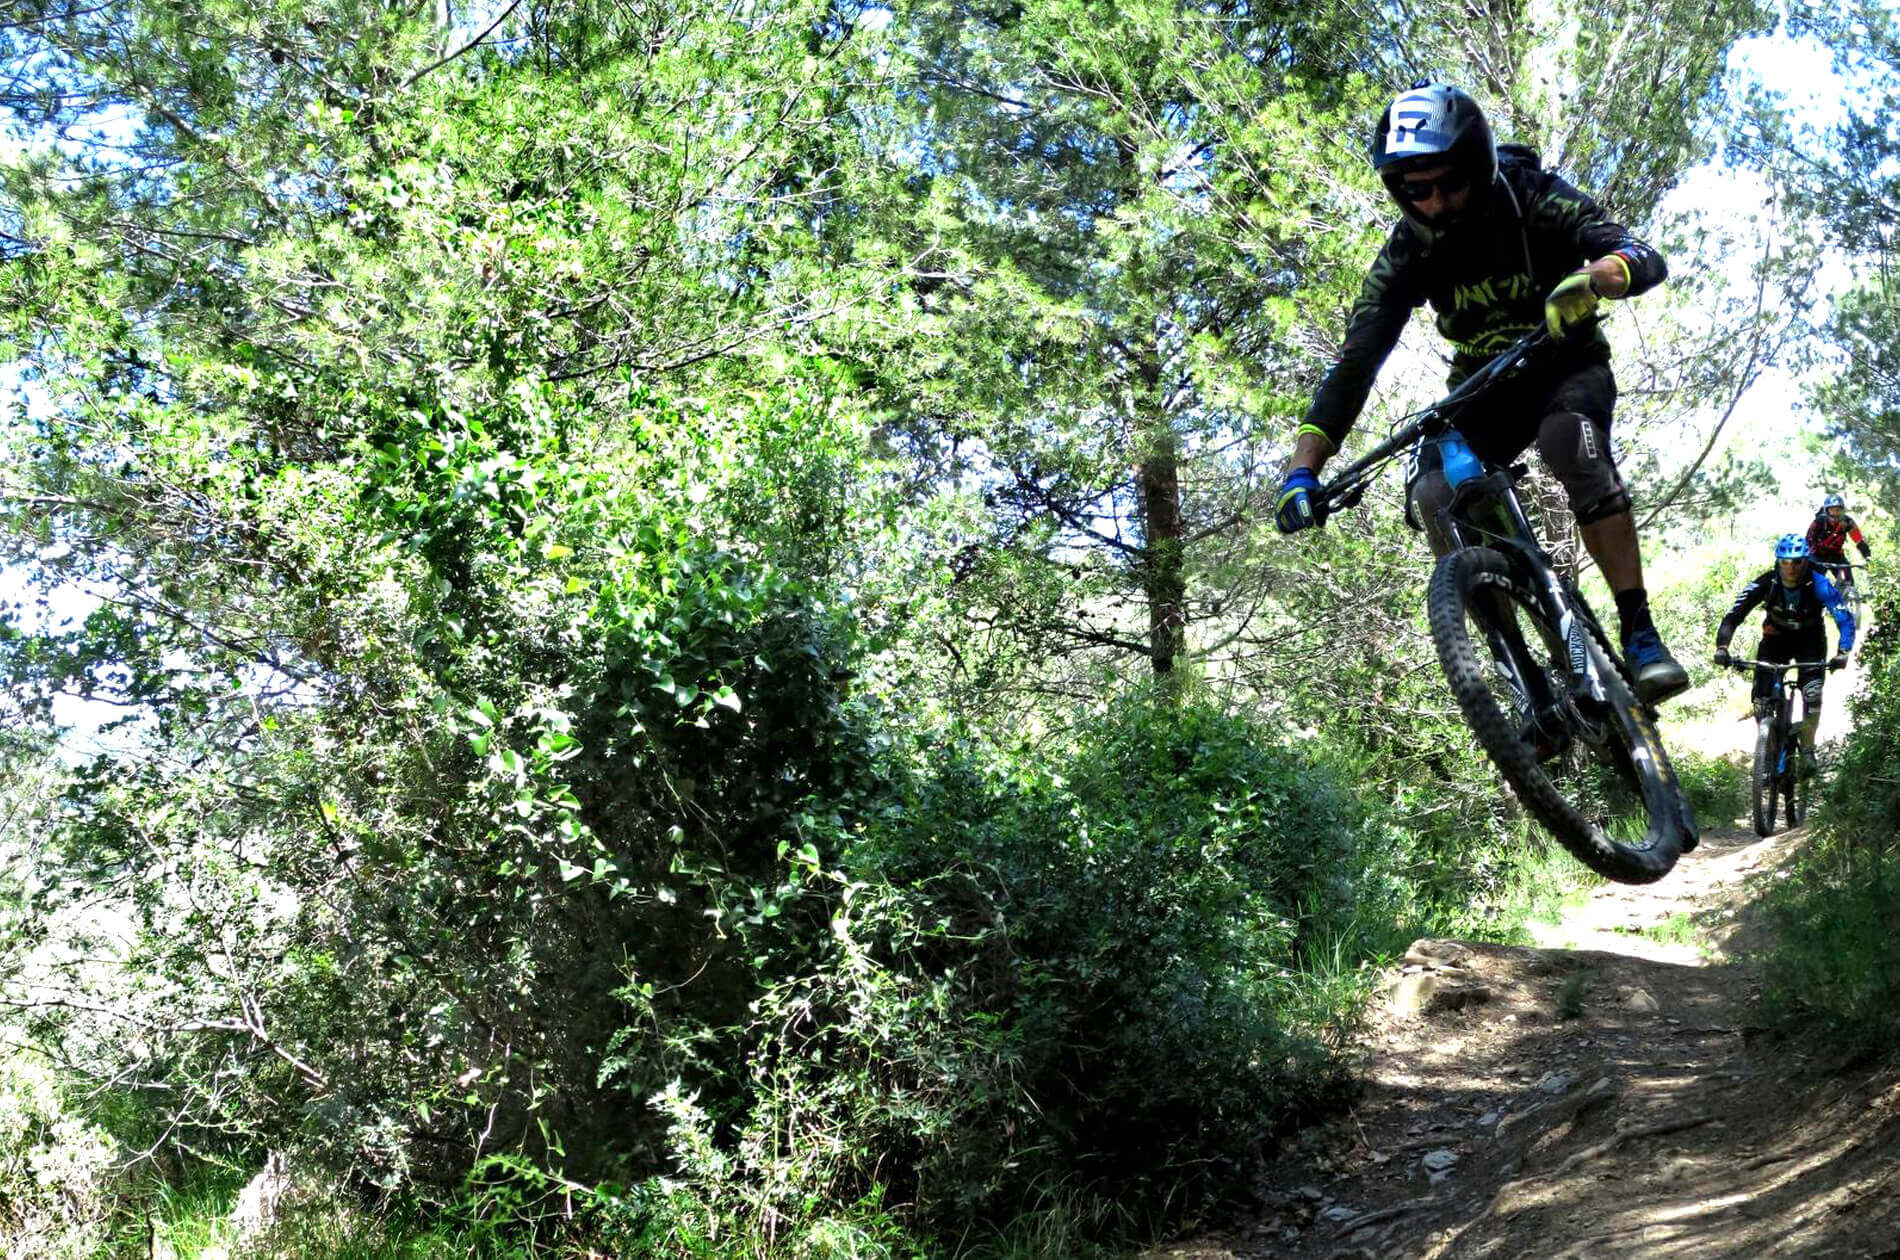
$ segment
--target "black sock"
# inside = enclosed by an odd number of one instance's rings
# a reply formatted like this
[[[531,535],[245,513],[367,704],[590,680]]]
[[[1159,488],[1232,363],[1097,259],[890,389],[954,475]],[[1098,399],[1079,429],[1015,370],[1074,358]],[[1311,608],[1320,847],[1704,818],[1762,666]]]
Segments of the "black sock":
[[[1649,608],[1646,589],[1639,587],[1614,593],[1624,642],[1643,630],[1654,629]]]

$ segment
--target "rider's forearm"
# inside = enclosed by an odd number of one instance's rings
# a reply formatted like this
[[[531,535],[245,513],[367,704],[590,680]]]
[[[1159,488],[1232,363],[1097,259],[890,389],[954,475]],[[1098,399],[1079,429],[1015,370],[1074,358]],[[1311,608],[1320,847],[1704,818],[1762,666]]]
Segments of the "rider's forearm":
[[[1308,426],[1302,428],[1297,438],[1294,452],[1288,464],[1288,469],[1305,468],[1317,473],[1331,456],[1336,448],[1332,441],[1316,428]]]
[[[1601,297],[1615,299],[1625,297],[1631,286],[1631,271],[1627,260],[1619,254],[1613,253],[1599,258],[1588,264],[1587,269],[1590,275],[1593,289]]]

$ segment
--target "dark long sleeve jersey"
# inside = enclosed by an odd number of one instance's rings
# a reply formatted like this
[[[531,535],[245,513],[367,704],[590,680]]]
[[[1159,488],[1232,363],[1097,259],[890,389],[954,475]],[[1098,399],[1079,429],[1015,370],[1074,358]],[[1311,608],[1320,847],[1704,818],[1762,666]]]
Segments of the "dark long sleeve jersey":
[[[1824,512],[1817,514],[1807,531],[1806,536],[1810,551],[1822,559],[1838,562],[1843,559],[1846,541],[1850,538],[1858,545],[1865,546],[1865,541],[1854,518],[1845,515],[1838,521],[1830,520]]]
[[[1534,153],[1514,146],[1501,146],[1499,177],[1484,194],[1486,203],[1452,233],[1429,233],[1406,217],[1398,221],[1368,273],[1335,362],[1313,399],[1302,426],[1319,430],[1337,447],[1357,420],[1379,369],[1394,347],[1413,311],[1429,301],[1439,330],[1454,345],[1453,385],[1497,352],[1543,322],[1545,297],[1564,277],[1597,258],[1618,254],[1630,268],[1629,297],[1653,288],[1667,277],[1663,256],[1606,216],[1593,199],[1537,164]],[[1573,352],[1577,362],[1608,360],[1608,343],[1594,330]]]
[[[1716,648],[1726,648],[1739,626],[1756,607],[1766,607],[1763,634],[1790,633],[1819,629],[1824,610],[1834,618],[1839,633],[1838,650],[1843,653],[1852,649],[1856,632],[1856,619],[1851,609],[1834,585],[1820,572],[1810,569],[1805,579],[1790,588],[1780,581],[1775,569],[1771,569],[1744,585],[1731,609],[1721,623],[1716,636]]]

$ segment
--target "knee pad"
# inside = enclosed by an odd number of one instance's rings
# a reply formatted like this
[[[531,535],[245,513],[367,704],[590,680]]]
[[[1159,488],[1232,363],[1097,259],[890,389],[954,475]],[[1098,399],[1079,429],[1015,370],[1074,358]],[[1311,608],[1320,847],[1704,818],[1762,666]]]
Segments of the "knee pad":
[[[1542,459],[1564,487],[1577,523],[1582,527],[1629,511],[1630,501],[1610,451],[1607,429],[1597,420],[1576,411],[1559,411],[1547,415],[1540,426],[1537,443]]]
[[[1810,721],[1818,716],[1822,706],[1824,686],[1824,680],[1816,679],[1802,685],[1807,716]]]
[[[1625,490],[1619,485],[1614,493],[1585,504],[1572,499],[1572,507],[1576,522],[1581,527],[1628,512],[1631,507],[1631,502]]]

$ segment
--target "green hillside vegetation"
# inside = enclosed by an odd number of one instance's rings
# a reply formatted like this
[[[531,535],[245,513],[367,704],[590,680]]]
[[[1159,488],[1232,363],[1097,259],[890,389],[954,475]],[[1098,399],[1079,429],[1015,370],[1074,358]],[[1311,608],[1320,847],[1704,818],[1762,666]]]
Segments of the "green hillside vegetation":
[[[1829,336],[1890,355],[1899,334],[1874,289],[1825,310],[1804,297],[1818,261],[1892,219],[1883,157],[1859,152],[1833,192],[1788,182],[1777,205],[1851,204],[1802,232],[1664,200],[1717,147],[1761,166],[1819,140],[1723,78],[1730,48],[1773,23],[1750,2],[1502,9],[1480,30],[1460,6],[1427,5],[1405,30],[1352,6],[660,4],[385,6],[350,0],[140,0],[104,7],[38,0],[0,13],[0,329],[12,388],[0,453],[0,959],[0,1238],[11,1255],[250,1254],[314,1256],[1080,1256],[1180,1227],[1233,1200],[1277,1141],[1346,1100],[1373,970],[1427,932],[1503,938],[1587,878],[1530,826],[1460,724],[1422,624],[1428,551],[1401,519],[1397,476],[1320,537],[1286,542],[1270,526],[1277,473],[1389,213],[1361,154],[1368,121],[1419,65],[1457,65],[1500,122],[1671,254],[1677,282],[1615,314],[1625,471],[1678,552],[1761,490],[1765,462],[1718,428],[1749,383]],[[1895,912],[1855,863],[1889,863],[1893,796],[1873,795],[1900,681],[1880,655],[1808,890],[1865,885],[1869,931]],[[1823,386],[1850,444],[1833,476],[1892,510],[1890,378],[1851,370]],[[1696,661],[1754,539],[1657,566],[1664,630]],[[1391,367],[1361,433],[1436,395],[1442,366],[1422,328]],[[283,1220],[240,1241],[227,1215],[274,1154],[293,1172]],[[1851,976],[1821,999],[1860,1028],[1885,1003]],[[1682,758],[1700,806],[1733,802],[1734,771]],[[1536,482],[1547,530],[1578,554],[1558,489]]]

